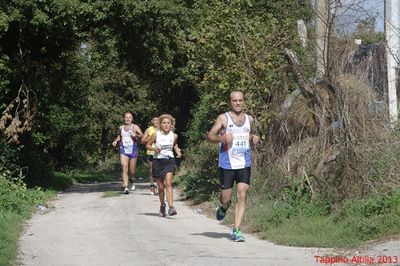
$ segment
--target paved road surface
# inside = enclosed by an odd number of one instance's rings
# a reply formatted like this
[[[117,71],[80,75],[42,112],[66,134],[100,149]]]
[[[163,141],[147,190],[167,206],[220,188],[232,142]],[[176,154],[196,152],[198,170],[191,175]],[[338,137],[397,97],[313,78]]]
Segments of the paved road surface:
[[[230,240],[230,228],[220,224],[216,220],[208,218],[202,214],[197,214],[182,201],[176,201],[177,216],[164,218],[158,217],[159,202],[157,197],[148,194],[148,184],[138,184],[136,191],[128,195],[104,198],[104,191],[117,190],[120,183],[103,183],[101,184],[79,185],[53,203],[54,207],[50,212],[43,215],[36,214],[28,223],[25,231],[21,238],[20,259],[22,265],[151,265],[239,265],[243,266],[258,265],[323,265],[316,262],[315,255],[321,256],[335,254],[330,251],[312,248],[294,248],[275,245],[269,242],[260,240],[250,235],[246,235],[246,243],[235,243]]]

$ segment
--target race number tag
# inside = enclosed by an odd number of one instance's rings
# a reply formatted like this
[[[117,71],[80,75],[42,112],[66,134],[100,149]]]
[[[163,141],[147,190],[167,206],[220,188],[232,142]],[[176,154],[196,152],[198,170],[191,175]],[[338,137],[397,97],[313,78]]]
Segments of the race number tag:
[[[232,153],[240,154],[242,153],[246,153],[249,149],[250,145],[249,144],[249,133],[234,133],[232,134],[233,138],[232,149]]]
[[[133,149],[133,143],[132,139],[127,139],[123,140],[123,146],[125,153],[130,154],[128,153],[132,153]]]

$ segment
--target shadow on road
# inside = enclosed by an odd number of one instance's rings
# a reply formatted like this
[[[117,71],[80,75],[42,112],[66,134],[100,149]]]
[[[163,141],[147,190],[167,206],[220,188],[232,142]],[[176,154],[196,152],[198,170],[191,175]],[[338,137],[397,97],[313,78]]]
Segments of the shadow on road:
[[[114,181],[110,182],[106,182],[84,183],[80,183],[74,184],[64,192],[71,193],[69,192],[80,193],[91,193],[96,192],[117,191],[121,191],[121,185],[122,185],[121,181]],[[144,183],[139,181],[140,182],[135,182],[135,186],[137,190],[142,190],[146,189],[147,190],[149,186],[148,183]]]
[[[138,215],[151,216],[159,217],[159,214],[157,213],[137,213]]]
[[[205,232],[201,233],[195,233],[190,235],[192,235],[203,236],[211,238],[219,239],[220,238],[225,238],[230,239],[231,237],[229,233],[225,233],[211,232]]]
[[[164,219],[174,219],[172,218],[167,216],[165,217],[159,217],[159,215],[159,214],[155,212],[153,213],[136,213],[139,215],[145,216],[149,216],[158,217],[161,219],[161,218]]]

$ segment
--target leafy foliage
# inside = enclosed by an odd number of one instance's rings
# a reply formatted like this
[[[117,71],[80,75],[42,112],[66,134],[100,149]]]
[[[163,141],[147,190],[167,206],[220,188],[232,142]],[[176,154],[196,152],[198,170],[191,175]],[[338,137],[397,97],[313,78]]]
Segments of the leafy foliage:
[[[219,190],[219,184],[218,177],[219,175],[217,166],[218,150],[216,145],[202,142],[203,143],[195,147],[196,151],[190,150],[187,151],[187,156],[184,162],[181,166],[181,173],[178,181],[183,185],[183,190],[186,195],[197,200],[202,201],[210,199],[211,194]],[[185,173],[186,168],[189,171]]]

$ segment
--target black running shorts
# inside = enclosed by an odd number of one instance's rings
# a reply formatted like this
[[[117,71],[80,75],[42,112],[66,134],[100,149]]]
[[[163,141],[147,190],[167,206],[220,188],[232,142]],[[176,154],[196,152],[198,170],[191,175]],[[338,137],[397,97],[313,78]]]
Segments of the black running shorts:
[[[227,169],[219,168],[220,174],[220,185],[221,189],[232,189],[235,181],[237,185],[239,183],[244,183],[250,185],[250,180],[251,170],[250,166],[245,168],[239,169]]]
[[[175,168],[175,158],[170,158],[168,159],[153,159],[153,163],[152,167],[153,173],[153,177],[155,178],[166,177],[164,176],[168,173],[170,173],[174,174]]]

